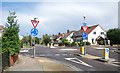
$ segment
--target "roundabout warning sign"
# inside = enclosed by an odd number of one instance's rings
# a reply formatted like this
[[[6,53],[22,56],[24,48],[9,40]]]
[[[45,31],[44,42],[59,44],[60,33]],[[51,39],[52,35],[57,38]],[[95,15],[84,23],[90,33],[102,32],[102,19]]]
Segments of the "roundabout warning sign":
[[[39,22],[40,21],[36,20],[38,18],[34,18],[34,20],[31,20],[31,22],[33,26],[33,27],[30,32],[32,36],[36,36],[38,34],[38,30],[36,28]]]

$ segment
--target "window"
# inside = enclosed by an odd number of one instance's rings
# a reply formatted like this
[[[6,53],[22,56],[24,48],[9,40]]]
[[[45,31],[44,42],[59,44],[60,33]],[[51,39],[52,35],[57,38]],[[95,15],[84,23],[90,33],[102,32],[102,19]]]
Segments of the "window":
[[[101,35],[105,33],[103,32],[101,32]]]
[[[93,32],[93,34],[96,34],[96,32]]]
[[[92,38],[92,44],[94,44],[94,38]]]

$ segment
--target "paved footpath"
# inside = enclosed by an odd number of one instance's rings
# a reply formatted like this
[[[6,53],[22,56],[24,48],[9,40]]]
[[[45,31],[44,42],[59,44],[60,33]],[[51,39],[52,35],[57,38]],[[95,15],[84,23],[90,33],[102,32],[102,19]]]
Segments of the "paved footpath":
[[[5,70],[6,71],[76,71],[74,69],[66,65],[60,63],[60,62],[52,60],[47,58],[41,57],[37,58],[39,57],[35,58],[31,58],[26,56],[19,55],[19,60],[12,66]]]

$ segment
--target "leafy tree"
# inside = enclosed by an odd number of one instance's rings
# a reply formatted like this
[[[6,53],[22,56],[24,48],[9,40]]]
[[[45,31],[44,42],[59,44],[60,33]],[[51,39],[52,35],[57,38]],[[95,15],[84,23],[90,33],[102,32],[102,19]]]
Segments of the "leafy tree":
[[[0,55],[2,52],[2,40],[0,36]]]
[[[46,34],[47,35],[43,35],[43,42],[46,46],[49,42],[50,44],[51,39],[50,41],[50,36]]]
[[[115,29],[117,28],[113,29],[109,29],[107,32],[107,36],[111,43],[111,45],[114,44],[120,44],[120,29]]]
[[[35,44],[39,44],[40,42],[40,38],[36,37],[35,38]]]
[[[62,44],[65,45],[65,44],[68,40],[66,38],[62,38]]]
[[[2,47],[3,51],[2,49],[3,52],[10,50],[9,51],[11,55],[15,55],[15,54],[19,53],[20,47],[20,42],[18,32],[19,34],[19,24],[17,22],[16,17],[17,17],[15,12],[9,12],[9,16],[7,17],[7,21],[6,26],[4,30],[4,32],[2,36]]]
[[[22,43],[27,45],[28,43],[28,41],[27,36],[23,36],[22,41]]]
[[[32,36],[30,34],[28,37],[28,41],[30,45],[31,47],[32,45]]]

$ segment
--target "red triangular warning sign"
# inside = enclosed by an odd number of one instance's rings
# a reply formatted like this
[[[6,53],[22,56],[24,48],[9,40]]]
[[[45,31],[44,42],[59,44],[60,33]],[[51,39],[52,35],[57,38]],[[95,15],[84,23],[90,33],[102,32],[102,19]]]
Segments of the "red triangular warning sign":
[[[83,31],[87,31],[88,27],[89,26],[82,26]]]
[[[39,22],[40,21],[32,20],[31,21],[31,22],[34,28],[36,28]]]

